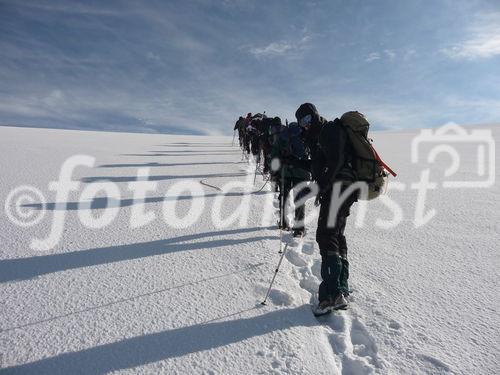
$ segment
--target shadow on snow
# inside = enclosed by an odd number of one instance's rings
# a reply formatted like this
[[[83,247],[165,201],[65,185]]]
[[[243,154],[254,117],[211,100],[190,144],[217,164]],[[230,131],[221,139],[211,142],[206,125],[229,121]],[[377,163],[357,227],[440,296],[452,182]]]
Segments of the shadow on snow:
[[[196,162],[174,163],[160,163],[156,162],[146,163],[133,163],[111,164],[106,164],[98,166],[98,168],[130,168],[153,167],[167,167],[184,166],[207,165],[220,165],[237,164],[244,163],[241,161],[239,162]]]
[[[235,197],[241,197],[247,195],[258,195],[273,194],[273,192],[267,191],[258,191],[254,192],[230,192],[225,194],[219,193],[206,194],[198,196],[187,195],[181,196],[172,196],[146,197],[143,201],[130,198],[118,200],[110,197],[97,197],[90,201],[90,208],[87,201],[81,202],[52,202],[43,204],[41,203],[33,203],[20,205],[24,208],[30,208],[38,210],[47,210],[51,211],[58,210],[66,210],[70,211],[77,210],[84,210],[105,209],[113,203],[113,207],[127,207],[135,204],[152,203],[157,203],[166,201],[185,200],[190,200],[200,198],[212,198],[220,196]]]
[[[207,174],[185,175],[166,175],[148,176],[148,181],[159,181],[177,179],[199,179],[212,178],[235,177],[240,177],[247,176],[249,173],[222,173],[218,174]],[[99,181],[124,182],[133,182],[137,181],[137,176],[96,176],[94,177],[85,177],[81,179],[82,182],[87,183],[91,183]]]
[[[263,240],[274,239],[276,236],[257,236],[246,238],[219,239],[194,242],[188,242],[199,239],[254,232],[264,229],[271,229],[263,227],[252,227],[227,230],[216,232],[208,232],[182,236],[161,240],[100,248],[23,258],[9,259],[0,261],[0,283],[21,280],[26,280],[43,275],[67,270],[106,264],[177,252],[239,245],[245,243]]]
[[[318,325],[317,320],[312,317],[309,306],[306,305],[294,308],[285,308],[269,312],[265,312],[253,317],[236,319],[219,322],[213,321],[175,329],[133,337],[79,351],[60,354],[56,356],[5,369],[8,374],[77,374],[98,375],[120,370],[132,368],[168,359],[222,347],[228,345],[276,331],[280,331],[299,326],[308,327]],[[215,320],[223,319],[249,311],[257,311],[259,307],[252,307]]]

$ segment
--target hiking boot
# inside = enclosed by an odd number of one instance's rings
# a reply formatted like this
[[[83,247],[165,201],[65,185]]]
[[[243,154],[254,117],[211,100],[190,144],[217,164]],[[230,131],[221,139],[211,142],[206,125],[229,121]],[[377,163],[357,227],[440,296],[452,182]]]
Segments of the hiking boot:
[[[325,315],[331,313],[333,310],[331,306],[331,300],[332,299],[328,298],[324,300],[319,302],[317,306],[313,309],[313,314],[318,317],[319,316]]]
[[[285,219],[283,225],[279,220],[277,224],[279,229],[281,229],[286,231],[290,230],[290,228],[288,224]]]
[[[293,237],[303,237],[305,234],[305,229],[303,228],[295,228],[293,231]]]
[[[320,316],[328,314],[333,311],[347,308],[348,303],[343,293],[339,293],[334,297],[329,296],[324,300],[319,302],[318,306],[313,310],[314,316]]]
[[[332,305],[333,310],[346,309],[348,305],[348,302],[346,298],[343,293],[338,293],[336,297],[333,300],[333,307]]]

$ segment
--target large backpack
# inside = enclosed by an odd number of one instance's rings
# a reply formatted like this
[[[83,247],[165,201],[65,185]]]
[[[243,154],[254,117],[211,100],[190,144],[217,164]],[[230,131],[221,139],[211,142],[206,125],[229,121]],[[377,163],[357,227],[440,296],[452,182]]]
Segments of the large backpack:
[[[302,130],[296,122],[293,122],[288,125],[281,134],[282,143],[285,146],[284,153],[288,155],[291,155],[297,159],[301,160],[305,160],[308,156],[305,144],[301,137]]]
[[[396,173],[384,163],[373,146],[371,141],[368,137],[368,132],[370,124],[362,114],[356,111],[345,112],[340,119],[343,126],[346,131],[354,152],[352,163],[352,167],[357,180],[358,181],[366,182],[368,186],[368,193],[366,197],[361,196],[360,199],[370,200],[376,198],[385,191],[388,181],[388,175],[390,174],[396,177]]]
[[[303,160],[308,160],[308,152],[303,139],[301,138],[302,129],[295,121],[286,126],[282,127],[275,145],[275,151],[280,157],[282,156],[286,157],[291,155],[294,159]],[[308,170],[292,164],[285,164],[284,169],[285,177],[295,178],[304,181],[310,180],[311,176]]]

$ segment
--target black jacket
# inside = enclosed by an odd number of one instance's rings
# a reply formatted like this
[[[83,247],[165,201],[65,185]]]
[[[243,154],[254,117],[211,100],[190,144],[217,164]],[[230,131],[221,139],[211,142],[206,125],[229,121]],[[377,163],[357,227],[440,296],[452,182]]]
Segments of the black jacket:
[[[329,191],[336,181],[354,181],[355,179],[353,170],[351,165],[354,153],[345,129],[339,119],[335,119],[333,122],[320,118],[319,126],[311,130],[306,140],[309,150],[311,156],[311,160],[289,160],[289,162],[295,166],[308,170],[312,173],[312,179],[317,182],[321,191]]]
[[[321,127],[314,152],[311,149],[311,170],[314,180],[318,183],[321,190],[329,190],[336,181],[352,181],[355,179],[351,164],[352,162],[353,150],[346,131],[338,118],[333,121],[326,122]]]
[[[237,120],[234,127],[234,130],[242,130],[244,125],[245,120],[242,118],[241,118]]]

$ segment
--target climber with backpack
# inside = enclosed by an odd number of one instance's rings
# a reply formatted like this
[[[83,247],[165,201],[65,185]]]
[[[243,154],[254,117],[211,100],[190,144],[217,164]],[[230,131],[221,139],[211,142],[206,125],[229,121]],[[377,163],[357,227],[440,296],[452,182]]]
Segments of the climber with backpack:
[[[351,206],[359,199],[374,199],[382,193],[387,181],[388,172],[396,175],[380,158],[367,137],[369,124],[364,115],[356,111],[348,112],[333,121],[328,121],[321,117],[313,103],[303,103],[295,113],[299,126],[304,129],[304,133],[311,155],[309,166],[319,190],[316,202],[320,207],[316,237],[322,259],[321,270],[322,281],[319,287],[318,304],[314,311],[315,315],[327,314],[334,310],[347,308],[349,291],[348,281],[349,273],[349,263],[347,257],[347,245],[344,233]],[[289,158],[288,163],[305,166],[306,163]],[[361,189],[353,189],[360,183]]]
[[[236,133],[237,130],[238,134],[239,144],[240,148],[243,147],[244,130],[244,126],[245,120],[241,115],[238,120],[236,122],[233,129]]]
[[[252,113],[248,113],[247,115],[240,124],[241,128],[241,132],[243,136],[243,146],[242,146],[244,153],[249,154],[250,154],[250,142],[251,138],[248,129],[250,126],[252,119]]]
[[[278,223],[279,228],[287,230],[291,229],[286,216],[286,208],[289,203],[289,199],[293,194],[294,210],[294,223],[292,231],[294,237],[302,237],[305,233],[304,221],[305,211],[304,204],[298,204],[310,191],[308,187],[304,186],[303,182],[310,181],[311,177],[309,170],[300,166],[279,162],[279,170],[275,172],[279,179],[280,194],[279,198],[280,206],[280,220]],[[292,158],[300,162],[308,160],[308,152],[302,136],[303,129],[295,122],[291,122],[287,127],[282,128],[276,140],[273,144],[271,152],[271,160],[285,160]]]
[[[265,117],[262,121],[261,125],[260,134],[260,147],[262,152],[263,160],[263,175],[267,175],[270,171],[269,167],[270,167],[271,156],[272,146],[272,140],[270,136],[272,126],[281,126],[281,119],[278,117],[270,118],[272,117]]]
[[[259,113],[254,115],[253,114],[250,124],[247,128],[248,133],[250,137],[250,149],[254,159],[254,160],[258,166],[261,161],[261,152],[260,141],[262,125],[263,120],[267,117],[263,114]]]

